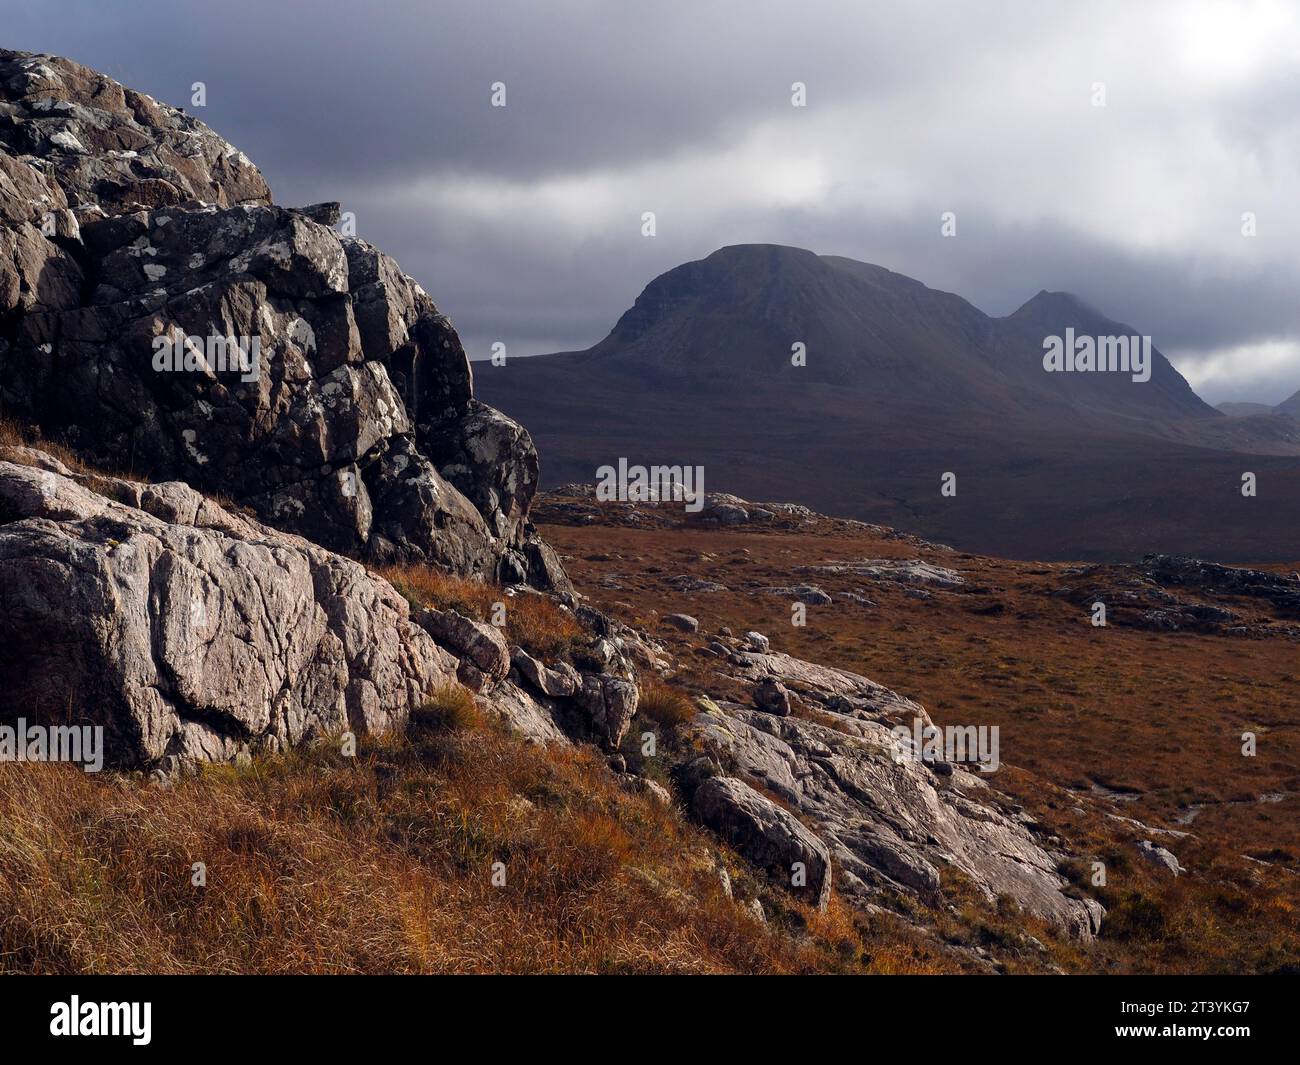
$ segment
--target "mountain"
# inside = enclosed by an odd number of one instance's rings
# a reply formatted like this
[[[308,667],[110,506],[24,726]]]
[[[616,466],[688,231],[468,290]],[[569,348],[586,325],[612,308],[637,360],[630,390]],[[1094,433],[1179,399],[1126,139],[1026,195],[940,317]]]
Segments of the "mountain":
[[[476,393],[529,428],[543,456],[542,484],[592,480],[598,467],[626,456],[631,462],[704,465],[708,489],[801,502],[818,510],[896,526],[973,550],[1024,558],[1122,558],[1159,550],[1257,562],[1281,557],[1300,512],[1300,431],[1276,418],[1229,419],[1203,402],[1154,345],[1150,352],[1150,380],[1134,381],[1132,373],[1045,372],[1044,339],[1055,336],[1141,336],[1140,328],[1112,320],[1072,295],[1043,291],[1006,318],[989,317],[964,299],[876,265],[775,245],[739,245],[673,269],[652,280],[605,338],[590,349],[477,366]],[[1242,472],[1253,472],[1264,486],[1254,498],[1240,495]],[[944,472],[957,473],[957,496],[939,494]],[[806,366],[791,363],[794,344],[805,344]]]
[[[1300,391],[1298,391],[1273,409],[1274,413],[1287,415],[1294,418],[1300,419]]]
[[[713,384],[737,373],[802,387],[812,381],[908,400],[947,401],[957,392],[986,405],[1018,409],[1028,395],[1038,405],[1052,397],[1092,410],[1175,417],[1216,417],[1157,350],[1149,387],[1135,388],[1127,374],[1046,374],[1042,367],[1044,336],[1063,335],[1068,327],[1094,336],[1136,334],[1136,329],[1110,321],[1068,294],[1041,292],[1006,319],[990,318],[964,299],[878,266],[777,245],[738,245],[668,271],[650,283],[605,339],[574,360],[582,365],[598,361],[660,381],[672,379]],[[792,365],[791,345],[805,344],[807,366]]]

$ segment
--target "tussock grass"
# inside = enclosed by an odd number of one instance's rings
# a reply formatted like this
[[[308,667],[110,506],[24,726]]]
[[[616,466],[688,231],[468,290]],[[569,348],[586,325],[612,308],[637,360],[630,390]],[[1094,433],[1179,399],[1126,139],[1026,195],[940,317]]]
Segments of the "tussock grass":
[[[79,477],[92,488],[100,492],[109,477],[138,482],[144,480],[130,471],[111,469],[87,462],[73,450],[63,444],[44,437],[37,426],[24,424],[10,414],[0,411],[0,448],[28,448],[40,450],[61,462],[74,475]],[[28,458],[8,451],[2,458],[21,465],[35,465]]]
[[[482,718],[471,691],[462,685],[455,683],[449,683],[434,690],[429,697],[414,713],[417,723],[453,730],[471,729],[482,726]]]
[[[668,727],[674,727],[690,721],[696,715],[696,707],[690,696],[678,690],[657,682],[651,681],[643,684],[640,689],[638,705],[638,714]]]
[[[72,450],[61,444],[45,439],[35,427],[25,426],[11,415],[0,411],[0,447],[22,447],[40,449],[60,461],[74,473],[86,475],[99,473],[80,459]],[[20,456],[9,456],[6,460],[27,464]]]

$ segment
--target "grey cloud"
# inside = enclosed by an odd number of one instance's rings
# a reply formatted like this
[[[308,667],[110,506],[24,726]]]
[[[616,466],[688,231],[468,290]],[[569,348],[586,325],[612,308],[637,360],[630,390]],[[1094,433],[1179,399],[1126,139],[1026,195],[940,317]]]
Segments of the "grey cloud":
[[[776,242],[873,261],[964,296],[989,313],[1006,314],[1042,288],[1073,291],[1112,317],[1144,329],[1178,365],[1194,366],[1211,353],[1267,340],[1300,341],[1294,296],[1300,276],[1286,232],[1262,204],[1260,256],[1245,259],[1212,242],[1175,252],[1109,233],[1104,238],[1051,211],[1029,224],[999,209],[1017,186],[1050,189],[1070,165],[1089,116],[1074,112],[1034,129],[1018,125],[1010,105],[1034,96],[1043,77],[1085,86],[1095,74],[1112,80],[1117,119],[1139,107],[1165,68],[1154,65],[1159,20],[1126,4],[781,2],[553,3],[274,3],[237,0],[216,4],[134,0],[130,4],[5,2],[6,45],[66,54],[170,102],[186,105],[193,81],[206,81],[210,105],[198,115],[257,160],[282,203],[340,199],[357,214],[361,234],[386,249],[425,285],[480,358],[499,339],[513,355],[584,346],[598,341],[654,274],[733,242]],[[903,185],[920,190],[920,202],[891,209],[848,195],[799,208],[736,202],[722,187],[702,183],[688,223],[665,217],[656,241],[635,240],[636,205],[607,204],[594,232],[547,214],[545,183],[579,176],[656,201],[655,168],[674,160],[685,169],[789,114],[789,84],[807,81],[811,112],[843,114],[833,140],[861,146],[860,172],[829,174],[835,188],[876,189],[877,167],[910,158]],[[1200,86],[1167,96],[1115,155],[1140,152],[1173,164],[1166,128],[1199,119],[1266,177],[1300,173],[1294,135],[1298,84],[1292,70]],[[1203,383],[1204,398],[1281,399],[1300,386],[1299,363]],[[507,181],[517,209],[497,217],[441,210],[419,190],[476,186]],[[900,129],[946,147],[919,159],[896,154]],[[938,238],[939,208],[959,211],[959,238]],[[506,81],[510,106],[489,108],[488,86]],[[1131,66],[1095,58],[1116,54],[1115,41],[1124,42]],[[1117,164],[1115,185],[1135,180]]]

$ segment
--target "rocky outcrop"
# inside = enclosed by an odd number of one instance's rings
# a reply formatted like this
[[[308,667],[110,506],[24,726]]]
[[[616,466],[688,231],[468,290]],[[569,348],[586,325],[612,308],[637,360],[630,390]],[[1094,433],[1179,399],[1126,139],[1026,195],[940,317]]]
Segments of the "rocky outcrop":
[[[781,597],[791,601],[811,605],[826,605],[832,603],[832,597],[820,588],[814,585],[801,584],[793,586],[775,587],[763,589],[764,594]]]
[[[839,868],[839,891],[867,905],[884,892],[909,893],[933,904],[940,899],[945,868],[958,870],[992,902],[1003,895],[1072,935],[1088,939],[1100,928],[1101,905],[1065,895],[1066,882],[1057,872],[1058,859],[1040,846],[1028,817],[997,799],[981,777],[949,763],[929,763],[910,756],[894,735],[896,725],[931,724],[923,707],[859,675],[802,661],[787,655],[735,652],[729,660],[737,678],[756,683],[758,709],[723,700],[705,700],[690,727],[698,745],[710,751],[720,774],[747,782],[777,798],[799,817],[790,819],[823,843]],[[793,688],[819,716],[777,716],[766,703],[776,686]],[[706,782],[706,804],[712,815],[736,789]],[[755,829],[732,838],[743,853]],[[699,774],[698,761],[683,776],[688,785]],[[778,830],[772,826],[757,834],[766,839]]]
[[[1180,556],[1148,555],[1138,564],[1102,564],[1066,571],[1066,583],[1053,594],[1078,605],[1083,613],[1094,614],[1098,603],[1106,606],[1105,624],[1168,632],[1188,632],[1257,638],[1278,637],[1300,639],[1300,576],[1229,566]]]
[[[891,559],[866,559],[852,562],[831,562],[799,567],[798,572],[816,573],[836,576],[853,575],[870,581],[911,585],[931,585],[946,588],[955,588],[965,584],[965,579],[954,570],[918,559],[907,560]]]
[[[170,769],[291,746],[340,732],[375,733],[397,728],[437,689],[457,682],[475,691],[480,707],[539,742],[591,741],[615,750],[636,711],[638,695],[630,654],[640,645],[631,631],[584,607],[582,616],[603,621],[605,634],[590,632],[591,661],[604,671],[580,672],[566,661],[550,666],[506,642],[499,628],[448,609],[411,611],[406,599],[359,563],[222,507],[180,482],[153,484],[73,470],[42,450],[0,444],[0,674],[13,717],[104,726],[110,765]]]
[[[1231,567],[1191,558],[1162,555],[1147,555],[1139,567],[1146,576],[1164,586],[1184,587],[1198,591],[1265,600],[1271,604],[1280,616],[1300,619],[1300,576],[1286,575],[1240,567]]]
[[[1137,845],[1139,854],[1149,863],[1158,868],[1168,872],[1176,877],[1187,871],[1171,851],[1148,840],[1141,840]]]
[[[547,587],[568,587],[558,559],[534,536],[527,517],[538,479],[538,456],[525,429],[474,399],[471,369],[455,330],[422,288],[372,245],[336,233],[337,204],[290,210],[272,205],[269,190],[253,163],[197,120],[65,59],[0,51],[0,402],[7,412],[68,443],[94,463],[159,480],[178,479],[250,507],[267,523],[369,561],[428,561],[467,575]]]
[[[111,764],[162,768],[231,758],[243,751],[274,750],[338,732],[380,732],[399,725],[432,689],[454,680],[457,661],[409,619],[407,601],[362,566],[307,541],[229,512],[182,483],[145,484],[116,478],[77,476],[43,452],[0,449],[0,669],[8,704],[29,719],[102,725]]]

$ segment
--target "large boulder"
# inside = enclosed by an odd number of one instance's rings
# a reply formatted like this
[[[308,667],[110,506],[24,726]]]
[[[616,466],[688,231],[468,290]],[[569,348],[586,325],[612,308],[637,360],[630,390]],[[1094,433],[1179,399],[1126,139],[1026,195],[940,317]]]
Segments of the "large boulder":
[[[290,210],[272,205],[269,190],[253,163],[197,120],[65,59],[0,50],[0,377],[0,407],[72,446],[97,465],[159,480],[178,479],[253,509],[262,520],[341,552],[375,561],[431,562],[465,575],[566,589],[560,562],[535,535],[527,517],[538,479],[538,458],[528,433],[509,418],[475,400],[469,362],[454,328],[425,291],[389,258],[364,241],[337,234],[338,204]]]
[[[228,759],[243,751],[272,750],[343,731],[378,732],[399,726],[430,692],[455,678],[456,660],[408,618],[408,604],[392,587],[352,560],[224,509],[182,483],[151,484],[73,473],[42,452],[0,448],[0,666],[8,717],[102,725],[110,763],[144,768]]]
[[[692,800],[693,808],[702,822],[727,840],[756,865],[765,869],[788,890],[819,908],[827,906],[831,888],[831,857],[827,846],[795,817],[739,779],[727,777],[711,777],[697,787]]]

